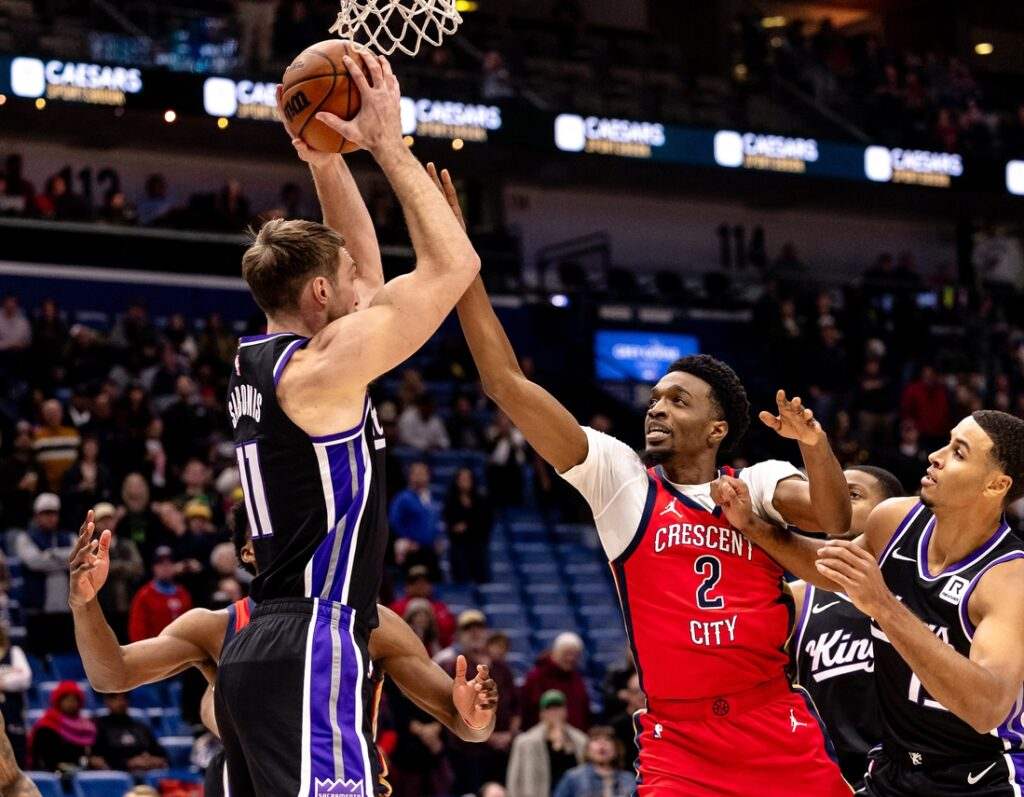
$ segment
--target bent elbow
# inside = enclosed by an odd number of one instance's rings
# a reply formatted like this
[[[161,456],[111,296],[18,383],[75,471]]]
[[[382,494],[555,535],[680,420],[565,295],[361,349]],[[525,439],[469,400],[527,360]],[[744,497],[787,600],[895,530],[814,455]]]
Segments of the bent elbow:
[[[990,734],[998,728],[1010,713],[1012,706],[1008,706],[1003,710],[994,711],[989,707],[977,713],[977,715],[968,720],[968,724],[978,733],[984,735]]]
[[[479,255],[475,250],[471,249],[469,254],[462,260],[460,270],[464,271],[470,279],[474,279],[480,273],[482,266],[482,261]]]

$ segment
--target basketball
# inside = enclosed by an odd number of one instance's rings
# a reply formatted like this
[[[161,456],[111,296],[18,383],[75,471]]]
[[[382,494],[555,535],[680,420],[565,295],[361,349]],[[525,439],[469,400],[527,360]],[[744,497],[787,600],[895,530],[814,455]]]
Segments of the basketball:
[[[350,79],[342,56],[358,57],[361,48],[351,42],[338,40],[325,40],[313,45],[300,53],[285,70],[282,81],[281,111],[286,128],[293,137],[301,138],[313,149],[326,152],[348,153],[357,150],[358,146],[315,118],[315,114],[320,111],[330,112],[345,120],[353,119],[362,104],[359,90]]]

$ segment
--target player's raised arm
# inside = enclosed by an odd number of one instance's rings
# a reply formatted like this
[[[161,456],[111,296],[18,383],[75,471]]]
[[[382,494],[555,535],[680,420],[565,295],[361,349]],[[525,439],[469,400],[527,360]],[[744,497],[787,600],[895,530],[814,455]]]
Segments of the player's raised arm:
[[[382,263],[377,235],[370,215],[360,191],[346,163],[340,154],[313,150],[299,137],[291,140],[300,159],[309,165],[323,216],[323,223],[337,232],[344,238],[346,247],[353,258],[356,270],[357,308],[362,309],[367,306],[375,293],[384,283]],[[283,88],[280,84],[277,88],[278,106],[280,110]]]
[[[789,400],[781,389],[776,395],[778,415],[762,411],[759,416],[763,423],[776,431],[780,436],[796,440],[799,444],[808,479],[791,478],[779,483],[773,496],[773,505],[788,523],[809,531],[822,531],[835,535],[844,534],[849,530],[852,512],[848,486],[841,467],[832,450],[827,435],[811,411],[803,406],[799,397]]]
[[[490,677],[486,666],[481,666],[472,679],[467,681],[466,660],[460,655],[455,678],[451,678],[441,667],[431,660],[422,643],[409,626],[391,610],[381,606],[378,610],[380,614],[380,625],[374,632],[371,640],[374,658],[380,661],[385,671],[412,702],[442,723],[454,734],[465,741],[482,742],[489,738],[494,729],[498,699],[497,687]]]
[[[355,319],[343,318],[324,329],[310,345],[310,351],[329,349],[343,358],[347,381],[365,384],[405,360],[423,345],[453,308],[479,270],[480,260],[465,232],[448,209],[444,197],[437,192],[428,175],[403,142],[401,132],[398,82],[384,57],[364,59],[365,73],[352,58],[345,56],[346,67],[362,94],[362,107],[354,119],[347,122],[329,113],[317,113],[318,119],[371,152],[392,185],[404,212],[417,259],[414,271],[390,281],[377,292],[370,308]]]
[[[559,472],[563,473],[587,459],[588,438],[571,413],[545,389],[526,378],[519,366],[515,353],[501,324],[494,312],[482,280],[477,277],[457,305],[458,316],[486,393],[516,425],[539,454]],[[431,163],[427,169],[461,227],[465,226],[455,189],[447,169],[438,174]]]
[[[201,609],[192,610],[176,620],[157,637],[122,646],[107,622],[98,601],[98,594],[106,580],[109,569],[109,551],[111,532],[105,529],[98,540],[92,540],[94,528],[91,509],[82,526],[71,555],[69,602],[72,612],[77,647],[90,683],[98,692],[124,692],[143,684],[165,679],[194,665],[202,667],[209,659],[209,654],[191,640],[197,638],[194,626],[212,613]]]

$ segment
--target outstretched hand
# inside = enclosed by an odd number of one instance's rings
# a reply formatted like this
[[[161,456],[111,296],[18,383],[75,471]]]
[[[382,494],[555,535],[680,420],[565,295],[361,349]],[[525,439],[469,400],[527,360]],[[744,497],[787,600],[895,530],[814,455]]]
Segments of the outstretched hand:
[[[812,411],[804,407],[800,398],[787,399],[785,391],[780,389],[776,396],[778,414],[774,415],[766,411],[759,412],[759,417],[762,422],[782,437],[793,439],[800,443],[811,445],[818,443],[824,436],[824,432],[819,422],[815,419]]]
[[[459,201],[458,195],[448,170],[443,168],[439,175],[436,167],[433,162],[429,162],[426,168],[429,175],[437,188],[444,196],[448,204],[456,218],[464,230],[466,230],[466,224]]]
[[[453,688],[453,702],[464,722],[473,730],[483,730],[493,721],[497,708],[498,692],[495,682],[491,679],[488,665],[478,665],[475,677],[467,682],[466,676],[468,667],[467,660],[462,654],[457,657]]]
[[[97,541],[92,539],[95,528],[93,511],[89,510],[80,530],[69,559],[70,575],[70,584],[69,603],[72,608],[84,606],[95,599],[106,580],[109,572],[109,551],[112,533],[109,529],[103,531]]]
[[[348,121],[328,112],[321,111],[316,114],[317,119],[349,140],[376,155],[382,147],[391,146],[406,147],[402,141],[399,84],[387,59],[364,50],[359,50],[362,67],[348,54],[342,58],[350,77],[360,92],[361,106],[355,117]]]

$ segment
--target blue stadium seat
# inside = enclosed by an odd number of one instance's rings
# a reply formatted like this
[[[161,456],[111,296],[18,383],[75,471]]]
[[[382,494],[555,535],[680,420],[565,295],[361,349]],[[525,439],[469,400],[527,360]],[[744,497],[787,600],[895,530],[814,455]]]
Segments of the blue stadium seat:
[[[528,628],[529,624],[526,612],[522,606],[517,603],[507,604],[489,604],[483,610],[488,619],[488,623],[490,627],[503,630],[512,629]]]
[[[26,653],[27,660],[32,672],[33,681],[37,681],[47,679],[50,677],[49,669],[44,660],[30,653]]]
[[[616,606],[609,604],[587,605],[585,604],[579,607],[579,612],[588,628],[596,629],[612,627],[619,627],[621,624],[621,615]]]
[[[475,590],[472,585],[458,584],[439,584],[434,587],[435,597],[447,603],[473,604],[476,603],[475,596]]]
[[[193,783],[201,783],[203,779],[202,775],[198,770],[193,767],[182,767],[180,768],[174,768],[149,771],[142,776],[143,783],[159,790],[162,782],[166,780],[172,780]]]
[[[518,569],[519,575],[524,582],[533,584],[540,583],[550,583],[560,581],[560,575],[557,566],[549,562],[532,562],[521,564]]]
[[[489,583],[480,585],[477,589],[483,603],[501,603],[518,602],[518,591],[513,584],[503,581],[496,581]]]
[[[571,610],[563,606],[546,606],[542,605],[533,607],[534,626],[536,630],[571,631],[577,631],[577,622]]]
[[[59,776],[52,773],[47,772],[27,771],[26,774],[33,783],[37,786],[42,797],[64,797],[64,793]]]
[[[521,541],[513,538],[511,545],[513,554],[520,560],[533,561],[553,561],[554,555],[552,547],[547,542],[527,541]]]
[[[129,773],[109,771],[84,771],[76,774],[73,783],[75,797],[121,797],[134,786],[134,782]]]
[[[86,680],[86,674],[80,657],[76,654],[56,654],[51,657],[51,667],[55,680]]]
[[[615,601],[615,595],[613,587],[603,578],[587,580],[570,583],[570,592],[580,603],[593,604],[606,604]]]
[[[188,767],[190,760],[191,751],[193,746],[193,738],[190,736],[166,736],[159,737],[158,741],[168,754],[168,760],[172,768],[184,767]]]
[[[20,601],[12,599],[8,601],[7,610],[10,620],[10,625],[20,626],[24,626],[24,613]]]
[[[608,567],[592,560],[585,562],[570,562],[564,565],[563,569],[567,576],[573,579],[587,580],[599,577],[604,577],[608,571]]]
[[[129,701],[134,707],[144,709],[163,707],[167,704],[167,697],[164,690],[157,684],[147,684],[138,687],[130,692],[129,697]]]
[[[17,556],[11,556],[6,559],[9,575],[13,578],[18,578],[23,576],[22,567],[23,569],[22,561]]]
[[[568,601],[568,596],[563,585],[556,581],[528,582],[523,588],[529,602],[536,604],[565,605]]]

